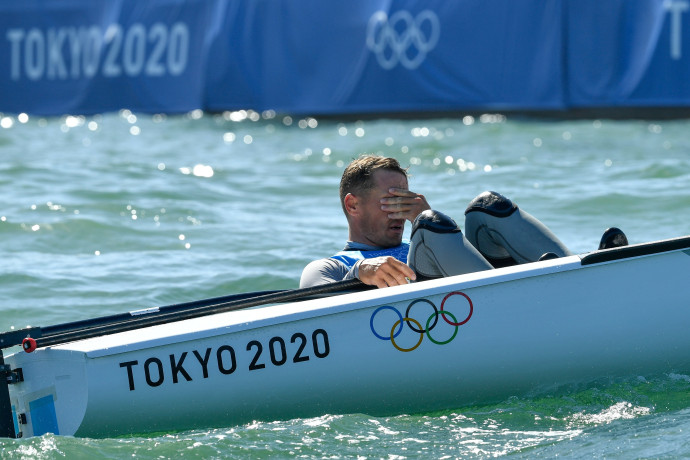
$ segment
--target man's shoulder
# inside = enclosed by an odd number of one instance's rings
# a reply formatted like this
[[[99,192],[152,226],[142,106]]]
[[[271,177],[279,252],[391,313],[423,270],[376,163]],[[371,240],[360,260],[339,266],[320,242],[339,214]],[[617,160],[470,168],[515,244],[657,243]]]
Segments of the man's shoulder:
[[[335,267],[342,265],[345,265],[341,261],[335,258],[331,257],[325,257],[327,258],[318,259],[310,262],[304,269],[304,271],[308,270],[314,270],[322,268]]]
[[[318,259],[311,262],[303,269],[300,282],[300,287],[308,287],[343,280],[349,271],[349,267],[339,260],[334,259],[329,257],[329,258]]]

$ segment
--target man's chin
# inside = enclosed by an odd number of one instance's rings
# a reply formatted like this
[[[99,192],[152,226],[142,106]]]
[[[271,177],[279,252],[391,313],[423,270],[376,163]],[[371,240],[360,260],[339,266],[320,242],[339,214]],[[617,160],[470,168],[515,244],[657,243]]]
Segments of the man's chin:
[[[402,242],[402,235],[398,237],[389,238],[386,243],[385,247],[388,248],[399,246]]]

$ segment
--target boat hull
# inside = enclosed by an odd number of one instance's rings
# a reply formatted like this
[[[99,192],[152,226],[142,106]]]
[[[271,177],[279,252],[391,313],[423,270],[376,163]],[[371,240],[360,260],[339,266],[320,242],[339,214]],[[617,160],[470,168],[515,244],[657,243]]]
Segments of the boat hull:
[[[364,413],[376,416],[453,409],[465,406],[500,401],[513,396],[533,395],[607,378],[690,371],[690,282],[690,251],[683,249],[587,264],[578,256],[378,290],[232,312],[85,340],[7,356],[8,365],[23,370],[24,382],[11,385],[10,397],[14,411],[26,417],[16,428],[25,436],[51,433],[95,437],[241,424],[256,420],[273,420],[343,413]]]

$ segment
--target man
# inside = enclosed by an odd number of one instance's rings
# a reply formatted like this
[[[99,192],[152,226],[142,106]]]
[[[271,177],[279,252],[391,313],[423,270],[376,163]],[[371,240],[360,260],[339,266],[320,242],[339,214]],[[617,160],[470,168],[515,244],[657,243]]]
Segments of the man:
[[[431,209],[424,196],[409,190],[407,171],[393,158],[367,155],[354,160],[344,171],[340,185],[340,198],[342,207],[348,222],[349,234],[348,242],[342,251],[331,257],[310,262],[303,271],[300,283],[301,288],[356,278],[367,284],[383,287],[405,284],[411,280],[435,278],[484,270],[548,258],[570,255],[570,251],[539,221],[519,208],[507,198],[494,192],[484,192],[472,201],[465,212],[466,238],[453,220],[441,213]],[[410,244],[403,241],[404,224],[408,219],[413,224]]]

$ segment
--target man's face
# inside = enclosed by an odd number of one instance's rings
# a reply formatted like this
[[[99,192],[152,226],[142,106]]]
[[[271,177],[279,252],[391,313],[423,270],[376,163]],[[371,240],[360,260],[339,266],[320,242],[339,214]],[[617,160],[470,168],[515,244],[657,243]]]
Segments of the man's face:
[[[351,223],[351,238],[356,241],[371,245],[382,247],[393,247],[401,244],[405,223],[405,219],[388,219],[388,212],[381,210],[380,199],[394,196],[389,193],[390,188],[408,189],[408,182],[406,176],[398,172],[384,169],[377,169],[373,174],[375,187],[357,197],[359,204],[359,213]]]

